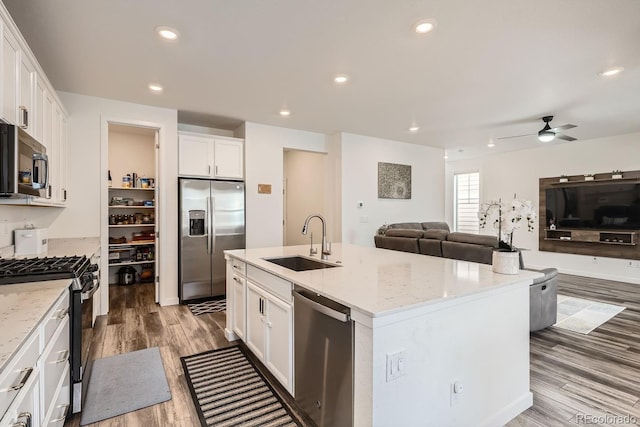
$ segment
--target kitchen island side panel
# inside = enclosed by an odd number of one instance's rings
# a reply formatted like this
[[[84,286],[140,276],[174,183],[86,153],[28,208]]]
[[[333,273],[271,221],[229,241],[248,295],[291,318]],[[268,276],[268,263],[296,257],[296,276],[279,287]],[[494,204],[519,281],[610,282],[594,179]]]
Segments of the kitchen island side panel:
[[[372,384],[356,380],[356,396],[366,396],[366,390],[359,390],[359,386],[373,391],[371,406],[372,422],[356,422],[356,426],[372,425],[377,426],[496,426],[504,424],[532,405],[532,395],[529,388],[529,285],[513,285],[490,295],[480,295],[468,299],[463,303],[372,329]],[[404,374],[397,379],[387,382],[386,374],[387,354],[405,351]],[[462,392],[453,398],[452,388],[456,382],[462,385]],[[356,406],[368,403],[356,399]],[[356,350],[362,344],[356,340]],[[361,340],[367,336],[357,335]],[[357,357],[358,364],[364,361]]]

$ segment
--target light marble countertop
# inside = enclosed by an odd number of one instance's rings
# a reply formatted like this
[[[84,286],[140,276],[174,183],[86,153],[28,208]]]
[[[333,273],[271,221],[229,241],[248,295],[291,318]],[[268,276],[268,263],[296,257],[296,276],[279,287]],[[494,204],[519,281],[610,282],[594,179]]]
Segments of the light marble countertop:
[[[61,295],[68,291],[71,279],[52,280],[54,281],[35,282],[7,285],[0,285],[0,335],[0,372],[4,368],[12,356],[27,339]]]
[[[85,255],[89,258],[100,249],[100,237],[82,237],[80,238],[50,238],[48,241],[48,248],[47,252],[38,256],[39,258],[46,257],[79,256]],[[0,249],[0,257],[9,258],[14,258],[14,247],[11,245]],[[19,258],[35,258],[35,256],[23,256]]]
[[[87,256],[89,258],[99,250],[100,246],[100,237],[85,237],[83,238],[53,238],[48,240],[48,251],[46,256],[53,257],[83,255]]]
[[[416,307],[438,303],[516,284],[530,285],[535,277],[542,277],[541,273],[521,270],[519,274],[513,275],[495,274],[489,265],[376,248],[334,243],[328,263],[341,263],[339,267],[297,272],[264,260],[264,258],[298,255],[309,258],[309,245],[235,250],[225,251],[225,254],[241,259],[253,265],[372,317],[384,316]],[[314,259],[320,260],[317,254]]]

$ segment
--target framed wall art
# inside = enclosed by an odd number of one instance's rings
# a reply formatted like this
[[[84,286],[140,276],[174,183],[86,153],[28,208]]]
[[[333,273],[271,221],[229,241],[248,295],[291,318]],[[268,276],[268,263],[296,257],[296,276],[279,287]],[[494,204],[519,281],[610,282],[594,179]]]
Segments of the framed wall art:
[[[411,166],[399,164],[378,162],[378,198],[393,199],[411,199]]]

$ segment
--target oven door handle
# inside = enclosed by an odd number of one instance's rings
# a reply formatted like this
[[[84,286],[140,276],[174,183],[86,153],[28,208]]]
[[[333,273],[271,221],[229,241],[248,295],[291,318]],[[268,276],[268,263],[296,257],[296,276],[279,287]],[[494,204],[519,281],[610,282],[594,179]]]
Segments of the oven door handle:
[[[83,302],[87,300],[93,296],[98,289],[100,285],[100,281],[99,277],[95,276],[94,276],[92,280],[93,281],[92,285],[87,291],[81,292],[81,302]]]

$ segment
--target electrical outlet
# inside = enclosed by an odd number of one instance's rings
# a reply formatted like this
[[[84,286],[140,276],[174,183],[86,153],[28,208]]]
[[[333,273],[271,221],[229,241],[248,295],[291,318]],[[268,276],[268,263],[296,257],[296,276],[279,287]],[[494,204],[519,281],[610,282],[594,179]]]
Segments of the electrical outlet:
[[[628,260],[627,263],[627,267],[629,268],[633,268],[634,266],[634,262],[632,260]]]
[[[406,374],[406,350],[402,350],[392,353],[387,353],[386,358],[386,381],[389,382],[397,379],[402,376]]]
[[[598,263],[597,261],[597,257],[593,257],[592,262],[593,264],[597,264]]]
[[[450,392],[451,406],[454,406],[459,403],[463,394],[465,388],[462,382],[457,380],[455,380],[451,382],[450,387]]]

